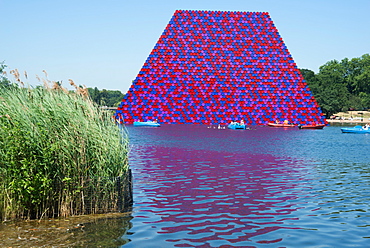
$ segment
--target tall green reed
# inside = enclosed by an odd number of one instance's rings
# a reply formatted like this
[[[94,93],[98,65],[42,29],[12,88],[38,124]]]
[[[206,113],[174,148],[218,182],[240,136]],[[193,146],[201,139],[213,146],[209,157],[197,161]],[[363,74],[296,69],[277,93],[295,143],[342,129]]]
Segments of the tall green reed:
[[[114,180],[97,180],[101,178],[115,178],[125,173],[128,169],[127,155],[128,151],[128,139],[125,131],[120,130],[113,120],[111,114],[98,108],[88,97],[84,92],[82,88],[76,87],[76,92],[70,93],[54,82],[53,89],[48,86],[32,88],[20,87],[16,86],[0,90],[0,219],[23,218],[40,218],[44,216],[67,216],[86,212],[86,189],[91,188],[98,182],[100,191],[100,200],[113,201],[114,187]]]

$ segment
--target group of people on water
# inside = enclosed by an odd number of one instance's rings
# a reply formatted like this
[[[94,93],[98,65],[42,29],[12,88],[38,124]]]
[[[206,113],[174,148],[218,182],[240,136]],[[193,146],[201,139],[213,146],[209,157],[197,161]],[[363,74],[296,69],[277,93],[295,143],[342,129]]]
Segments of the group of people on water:
[[[245,124],[244,120],[241,120],[240,123],[236,121],[232,121],[231,120],[230,125],[245,125]],[[289,123],[289,121],[288,120],[284,120],[283,123],[283,124],[288,125]],[[278,120],[275,121],[276,124],[280,124],[280,121]]]
[[[284,120],[283,123],[283,124],[288,125],[289,123],[289,121],[288,120]],[[277,124],[280,124],[280,121],[279,120],[275,120],[276,125]]]
[[[241,120],[240,123],[236,121],[232,121],[231,120],[230,125],[245,125],[244,120]]]

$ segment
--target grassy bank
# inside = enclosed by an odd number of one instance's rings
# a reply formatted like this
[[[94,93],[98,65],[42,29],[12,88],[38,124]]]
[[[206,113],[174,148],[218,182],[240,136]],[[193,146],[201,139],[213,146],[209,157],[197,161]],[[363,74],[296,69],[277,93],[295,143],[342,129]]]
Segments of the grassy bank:
[[[21,87],[11,87],[0,91],[0,205],[0,216],[2,220],[22,217],[33,218],[40,218],[44,216],[67,216],[86,212],[88,205],[96,204],[99,199],[107,201],[114,196],[114,180],[106,180],[123,174],[128,170],[127,157],[127,136],[116,126],[108,112],[101,110],[89,100],[85,90],[76,88],[77,93],[70,93],[55,83],[52,89],[48,87],[27,88]],[[86,189],[93,193],[97,199],[86,202]]]

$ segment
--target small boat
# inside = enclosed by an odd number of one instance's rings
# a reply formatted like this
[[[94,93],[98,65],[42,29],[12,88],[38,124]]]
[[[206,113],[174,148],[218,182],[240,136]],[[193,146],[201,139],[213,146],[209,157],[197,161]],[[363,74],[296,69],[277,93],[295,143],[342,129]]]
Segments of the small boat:
[[[341,128],[342,133],[370,133],[370,129],[365,129],[361,126],[354,126],[356,127],[348,128]]]
[[[228,127],[230,129],[246,129],[246,128],[245,124],[235,123],[233,124],[229,124]]]
[[[300,130],[301,129],[323,129],[325,126],[325,124],[314,124],[310,125],[300,125],[298,126]]]
[[[266,125],[273,127],[294,127],[298,126],[296,124],[292,124],[278,123],[269,123]]]
[[[136,126],[147,126],[156,127],[160,127],[160,124],[154,121],[147,121],[145,122],[134,122],[133,125]]]

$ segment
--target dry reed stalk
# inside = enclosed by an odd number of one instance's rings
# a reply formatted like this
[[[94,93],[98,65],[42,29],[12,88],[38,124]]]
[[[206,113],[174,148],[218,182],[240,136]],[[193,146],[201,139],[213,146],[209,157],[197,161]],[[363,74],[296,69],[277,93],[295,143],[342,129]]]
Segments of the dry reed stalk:
[[[69,94],[69,91],[65,88],[61,86],[61,88],[65,94]]]
[[[42,79],[43,83],[45,89],[50,90],[50,88],[48,82],[44,79]]]
[[[44,73],[46,78],[48,78],[48,75],[46,71],[45,70],[41,71]]]
[[[18,69],[14,69],[16,78],[19,79],[20,77],[20,75]]]
[[[87,99],[88,97],[89,99],[89,93],[87,88],[84,84],[83,87],[81,90],[81,94],[83,97]]]
[[[19,74],[17,70],[15,69],[11,70],[10,69],[10,74],[12,74],[17,82],[19,79]]]
[[[71,86],[74,86],[77,90],[77,87],[73,80],[72,79],[68,79]]]
[[[52,82],[52,89],[55,90],[60,90],[61,88],[61,87],[57,82],[53,81]]]

